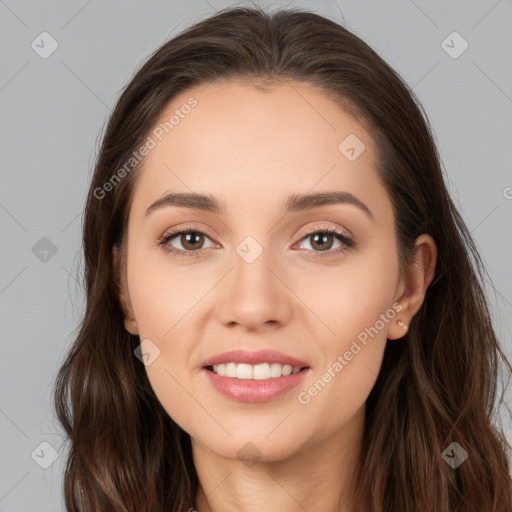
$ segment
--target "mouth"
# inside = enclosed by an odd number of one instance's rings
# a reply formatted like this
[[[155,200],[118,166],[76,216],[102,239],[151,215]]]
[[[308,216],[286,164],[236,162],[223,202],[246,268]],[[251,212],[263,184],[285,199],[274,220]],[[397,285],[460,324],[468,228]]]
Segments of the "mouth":
[[[209,384],[217,391],[226,397],[237,402],[255,403],[268,402],[284,397],[311,375],[311,366],[300,366],[283,365],[279,363],[262,363],[254,365],[230,362],[204,366],[201,369],[201,373]]]
[[[255,365],[230,362],[228,363],[204,366],[204,369],[219,376],[243,380],[261,380],[276,379],[293,375],[303,372],[309,369],[309,365],[301,367],[297,366],[285,365],[278,363],[263,363]]]

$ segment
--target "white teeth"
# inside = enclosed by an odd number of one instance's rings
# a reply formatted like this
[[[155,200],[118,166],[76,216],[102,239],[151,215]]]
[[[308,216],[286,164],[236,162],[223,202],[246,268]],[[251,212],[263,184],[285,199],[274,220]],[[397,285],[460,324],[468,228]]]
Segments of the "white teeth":
[[[237,365],[236,365],[233,363],[227,363],[225,366],[225,376],[228,377],[237,377]]]
[[[256,365],[244,364],[228,363],[226,364],[213,365],[213,372],[221,376],[236,378],[244,380],[263,380],[271,378],[275,378],[283,376],[287,376],[298,373],[301,369],[300,367],[293,367],[290,365],[282,365],[278,363],[264,363]]]
[[[270,367],[268,363],[262,363],[264,364],[259,364],[254,366],[253,373],[253,378],[256,380],[262,380],[267,379],[271,377]]]
[[[270,366],[270,377],[274,378],[276,377],[280,377],[282,373],[282,365],[278,363],[272,363]]]
[[[287,376],[291,374],[292,372],[292,367],[289,365],[285,365],[284,367],[283,365],[282,374],[283,376]]]
[[[235,365],[235,363],[228,363],[227,368],[232,365],[235,369],[235,374],[238,379],[253,379],[253,367],[248,364],[241,364]],[[233,371],[227,371],[227,377],[232,376]]]

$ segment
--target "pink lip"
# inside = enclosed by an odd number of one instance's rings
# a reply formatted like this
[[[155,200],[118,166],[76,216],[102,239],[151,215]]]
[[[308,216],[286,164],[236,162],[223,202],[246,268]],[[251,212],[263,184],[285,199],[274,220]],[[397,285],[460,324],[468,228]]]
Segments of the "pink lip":
[[[201,374],[206,375],[209,381],[216,390],[225,396],[236,401],[256,403],[268,401],[279,397],[300,384],[306,376],[312,372],[311,368],[306,368],[295,374],[262,380],[239,379],[235,378],[221,376],[203,367]]]
[[[240,350],[233,350],[222,353],[208,359],[201,364],[202,368],[219,364],[224,364],[232,362],[239,364],[242,363],[254,365],[265,363],[279,363],[283,365],[289,365],[293,367],[304,367],[308,366],[308,363],[271,349],[252,351]],[[259,381],[263,383],[267,381]]]

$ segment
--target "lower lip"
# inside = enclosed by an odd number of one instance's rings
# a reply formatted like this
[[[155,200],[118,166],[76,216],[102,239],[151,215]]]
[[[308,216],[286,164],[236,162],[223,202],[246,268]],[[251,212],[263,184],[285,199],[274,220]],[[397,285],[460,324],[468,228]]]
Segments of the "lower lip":
[[[221,376],[205,368],[200,371],[206,375],[210,382],[216,390],[225,396],[239,402],[249,402],[253,403],[264,402],[277,398],[299,385],[310,372],[311,368],[308,367],[295,374],[261,380],[240,379]]]

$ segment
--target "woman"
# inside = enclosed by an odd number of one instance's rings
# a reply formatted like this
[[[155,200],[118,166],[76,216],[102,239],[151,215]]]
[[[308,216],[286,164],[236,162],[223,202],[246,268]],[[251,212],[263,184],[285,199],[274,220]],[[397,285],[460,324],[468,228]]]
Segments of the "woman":
[[[507,441],[493,423],[498,364],[512,370],[497,341],[482,286],[483,267],[469,232],[448,195],[430,127],[418,101],[396,73],[362,40],[332,21],[302,10],[281,10],[270,15],[258,8],[227,9],[175,36],[151,56],[125,88],[108,122],[87,200],[83,235],[87,307],[78,335],[57,377],[54,406],[71,442],[64,482],[65,501],[69,511],[295,511],[511,511],[512,505]]]

